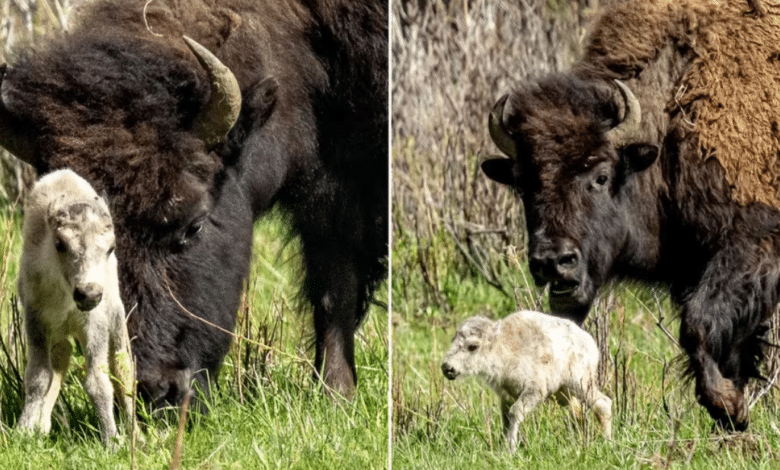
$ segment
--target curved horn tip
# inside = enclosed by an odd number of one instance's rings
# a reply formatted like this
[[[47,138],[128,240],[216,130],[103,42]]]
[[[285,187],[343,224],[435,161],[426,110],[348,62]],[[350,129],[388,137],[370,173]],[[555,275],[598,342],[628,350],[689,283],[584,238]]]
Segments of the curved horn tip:
[[[241,108],[241,91],[234,74],[212,53],[198,42],[183,34],[183,40],[195,56],[208,75],[211,83],[211,97],[196,121],[196,130],[209,147],[222,141],[238,119]]]
[[[624,115],[622,120],[612,129],[608,133],[609,139],[618,146],[624,144],[626,140],[639,130],[641,119],[641,107],[639,101],[630,89],[622,81],[615,79],[614,82],[624,102]]]
[[[490,111],[488,127],[491,138],[498,148],[507,155],[513,158],[517,158],[517,151],[514,141],[505,127],[504,122],[505,105],[510,94],[505,94],[499,99]]]

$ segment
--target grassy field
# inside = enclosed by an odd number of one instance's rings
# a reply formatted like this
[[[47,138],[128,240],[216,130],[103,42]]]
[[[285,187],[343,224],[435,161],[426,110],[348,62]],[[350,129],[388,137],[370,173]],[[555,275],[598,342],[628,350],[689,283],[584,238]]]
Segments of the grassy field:
[[[453,267],[459,264],[457,247],[445,237],[431,240],[428,248],[437,254],[435,261],[427,261],[440,267],[435,278],[426,280],[421,270],[410,269],[419,263],[420,247],[402,235],[396,239],[393,257],[393,469],[482,468],[585,468],[777,468],[780,463],[780,421],[776,391],[761,397],[751,411],[752,421],[748,432],[731,435],[712,429],[712,420],[696,402],[692,386],[681,380],[679,354],[675,339],[679,325],[673,309],[662,293],[625,286],[613,286],[598,302],[585,326],[603,344],[603,390],[613,401],[613,441],[605,441],[600,434],[596,417],[588,413],[584,423],[578,422],[569,410],[548,402],[536,409],[521,426],[522,444],[515,456],[504,450],[498,401],[493,392],[472,379],[450,382],[442,374],[439,366],[459,322],[479,312],[498,319],[521,307],[546,308],[539,291],[522,280],[529,278],[524,263],[517,265],[510,257],[497,263],[502,266],[501,281],[513,285],[514,296],[507,296],[491,285],[481,276]],[[440,298],[430,294],[429,280],[436,284]],[[755,395],[764,391],[756,386]]]
[[[522,444],[514,456],[505,452],[497,397],[474,379],[448,382],[439,367],[458,324],[476,313],[499,319],[522,307],[547,310],[545,294],[533,286],[528,274],[522,208],[511,192],[486,179],[479,169],[479,163],[497,152],[487,133],[487,113],[497,99],[521,81],[566,68],[578,54],[593,11],[615,0],[585,0],[529,2],[478,0],[463,3],[432,0],[425,2],[393,2],[393,17],[393,183],[392,333],[393,469],[486,469],[723,468],[780,468],[780,423],[777,392],[758,382],[751,394],[758,398],[751,411],[752,422],[747,432],[729,435],[713,428],[707,412],[696,403],[693,386],[682,379],[677,337],[680,324],[665,292],[618,284],[604,291],[584,326],[600,343],[602,389],[613,401],[613,440],[604,441],[591,414],[580,424],[568,410],[551,403],[538,407],[521,426]]]
[[[257,469],[388,468],[388,316],[385,308],[373,307],[358,334],[356,350],[359,379],[358,390],[354,402],[335,402],[323,395],[311,380],[310,316],[299,313],[297,297],[298,262],[296,243],[285,244],[283,227],[279,220],[272,218],[257,224],[254,259],[237,331],[239,335],[222,369],[219,389],[215,391],[208,416],[195,416],[195,425],[183,435],[181,469]],[[177,423],[154,422],[134,443],[127,442],[117,453],[107,452],[100,443],[96,414],[81,384],[83,358],[76,358],[57,406],[51,435],[31,437],[12,429],[21,411],[21,384],[13,370],[21,372],[22,350],[12,351],[11,362],[0,350],[0,368],[7,374],[0,381],[0,463],[2,470],[60,468],[97,469],[123,468],[169,468],[176,448]],[[4,342],[18,345],[12,323],[17,264],[20,248],[19,216],[5,207],[0,214],[0,324]],[[378,299],[387,303],[386,286]]]

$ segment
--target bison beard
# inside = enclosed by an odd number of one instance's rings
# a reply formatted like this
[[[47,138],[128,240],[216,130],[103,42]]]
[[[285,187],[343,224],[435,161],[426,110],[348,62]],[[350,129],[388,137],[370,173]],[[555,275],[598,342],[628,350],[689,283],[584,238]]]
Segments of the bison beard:
[[[714,7],[692,0],[678,4],[634,2],[617,5],[597,22],[584,58],[569,71],[540,79],[499,100],[489,117],[490,136],[509,159],[490,159],[481,166],[488,177],[518,190],[524,205],[529,238],[529,267],[538,286],[550,284],[550,306],[558,314],[583,323],[600,286],[612,279],[631,279],[667,286],[681,313],[680,342],[688,357],[688,374],[694,379],[697,398],[719,425],[743,430],[750,423],[744,393],[749,378],[758,376],[767,323],[780,299],[780,210],[763,202],[744,202],[729,181],[716,148],[703,148],[701,136],[705,125],[691,109],[706,109],[706,93],[679,101],[688,79],[696,74],[696,37],[709,31],[687,22],[695,10],[702,24],[758,20],[743,17],[737,5]],[[739,112],[726,108],[721,115]],[[639,124],[632,118],[641,115]]]
[[[0,144],[42,172],[69,166],[109,196],[115,218],[122,299],[126,306],[140,393],[154,407],[178,402],[195,387],[207,393],[227,352],[250,259],[253,221],[276,205],[287,214],[292,233],[302,239],[305,276],[303,295],[313,305],[316,340],[315,377],[322,375],[328,390],[351,396],[356,382],[353,336],[384,274],[387,248],[387,4],[380,1],[256,1],[152,2],[144,13],[144,3],[104,0],[89,7],[73,32],[55,38],[38,50],[23,50],[16,61],[0,71]],[[224,67],[231,71],[240,90],[240,115],[236,99],[215,95],[224,85],[215,85],[208,67]],[[223,129],[213,114],[235,112],[238,120]],[[196,51],[202,46],[217,57],[213,60]],[[196,41],[186,45],[181,36],[190,36]]]

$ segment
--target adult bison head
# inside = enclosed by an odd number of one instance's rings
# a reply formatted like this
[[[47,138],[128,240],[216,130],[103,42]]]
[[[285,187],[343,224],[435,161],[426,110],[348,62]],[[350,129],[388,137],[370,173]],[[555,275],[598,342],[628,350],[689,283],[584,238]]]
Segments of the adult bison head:
[[[64,167],[72,168],[111,196],[119,219],[161,233],[170,232],[195,221],[210,210],[214,175],[223,167],[219,155],[211,150],[223,141],[237,119],[241,108],[241,94],[235,77],[210,51],[186,36],[181,44],[165,47],[148,40],[129,35],[121,39],[111,36],[87,34],[37,54],[25,50],[14,67],[0,66],[0,145],[33,166],[41,173]],[[58,69],[59,76],[38,70],[47,67]],[[62,57],[70,57],[67,67],[62,64]]]
[[[481,166],[488,178],[515,188],[522,198],[528,230],[530,271],[538,287],[548,285],[551,310],[581,324],[585,319],[599,287],[616,274],[615,265],[631,264],[635,246],[652,228],[643,225],[637,217],[642,189],[634,176],[650,167],[658,157],[658,147],[650,144],[626,144],[628,138],[635,134],[640,123],[641,109],[638,101],[624,83],[616,81],[614,85],[584,81],[571,77],[559,76],[546,79],[501,98],[490,113],[489,128],[492,139],[509,158],[488,159]]]
[[[152,38],[109,27],[78,31],[39,50],[22,51],[11,67],[0,66],[0,145],[34,166],[41,175],[57,168],[70,168],[108,196],[115,227],[120,283],[136,362],[139,395],[155,406],[178,402],[189,391],[193,375],[202,391],[208,389],[207,377],[214,378],[231,341],[229,335],[211,326],[232,330],[251,248],[252,213],[229,160],[225,159],[224,143],[241,110],[241,94],[235,75],[209,51],[191,39]],[[192,318],[204,318],[210,325]]]

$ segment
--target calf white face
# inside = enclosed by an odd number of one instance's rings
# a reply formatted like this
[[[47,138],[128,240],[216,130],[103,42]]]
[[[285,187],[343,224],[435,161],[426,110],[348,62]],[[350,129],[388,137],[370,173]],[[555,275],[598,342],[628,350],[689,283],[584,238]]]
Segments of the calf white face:
[[[452,345],[445,356],[441,367],[444,376],[452,381],[460,376],[468,376],[477,375],[486,370],[486,363],[485,348],[488,347],[493,336],[494,322],[484,317],[475,316],[468,319],[459,327],[452,341]]]
[[[53,204],[49,208],[48,224],[52,232],[51,242],[55,260],[62,275],[62,280],[73,296],[73,300],[81,311],[90,311],[99,304],[102,298],[106,282],[116,278],[115,240],[111,218],[105,203],[101,200],[90,200],[59,206]]]

